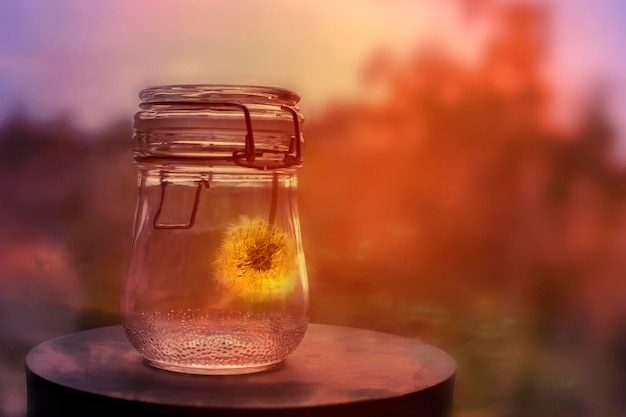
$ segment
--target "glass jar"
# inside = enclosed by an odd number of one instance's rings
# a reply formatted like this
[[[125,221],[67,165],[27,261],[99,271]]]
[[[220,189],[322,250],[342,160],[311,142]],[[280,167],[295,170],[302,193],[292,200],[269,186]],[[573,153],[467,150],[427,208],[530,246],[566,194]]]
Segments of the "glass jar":
[[[147,88],[140,93],[141,109],[135,116],[134,160],[138,169],[139,193],[129,260],[122,294],[122,322],[129,340],[151,365],[173,371],[201,374],[232,374],[256,372],[272,368],[282,363],[301,341],[308,323],[308,287],[296,199],[297,170],[301,165],[302,136],[299,128],[303,118],[296,106],[300,97],[289,90],[255,86],[185,85]]]

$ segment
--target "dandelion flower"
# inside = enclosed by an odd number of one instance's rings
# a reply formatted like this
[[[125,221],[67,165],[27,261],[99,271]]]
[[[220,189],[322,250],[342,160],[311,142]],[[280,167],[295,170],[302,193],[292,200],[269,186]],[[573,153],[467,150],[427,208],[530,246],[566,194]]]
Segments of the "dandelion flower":
[[[290,291],[295,283],[295,278],[293,273],[295,269],[294,251],[287,234],[274,225],[261,218],[250,219],[243,216],[239,223],[228,228],[217,254],[217,258],[214,263],[217,279],[223,286],[238,296],[253,301],[260,301],[279,298]]]

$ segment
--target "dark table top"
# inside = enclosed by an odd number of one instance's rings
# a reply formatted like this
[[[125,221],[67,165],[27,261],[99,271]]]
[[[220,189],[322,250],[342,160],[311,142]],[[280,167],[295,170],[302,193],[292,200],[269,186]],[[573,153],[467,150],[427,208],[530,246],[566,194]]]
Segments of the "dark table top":
[[[29,417],[60,415],[103,415],[115,412],[131,412],[135,415],[226,416],[278,415],[283,416],[336,415],[357,412],[362,416],[389,415],[389,411],[402,413],[415,411],[424,416],[445,416],[450,412],[456,363],[448,354],[434,347],[416,340],[368,330],[316,324],[311,324],[301,344],[281,368],[262,373],[232,376],[205,376],[174,373],[150,367],[130,345],[120,326],[107,327],[76,333],[47,341],[32,349],[26,358],[27,372]]]

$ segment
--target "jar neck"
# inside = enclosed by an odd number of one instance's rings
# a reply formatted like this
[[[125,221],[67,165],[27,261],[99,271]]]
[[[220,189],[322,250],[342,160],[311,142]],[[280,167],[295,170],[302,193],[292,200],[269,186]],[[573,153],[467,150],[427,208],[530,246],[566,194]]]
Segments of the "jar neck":
[[[138,162],[135,164],[142,176],[160,180],[177,181],[178,179],[186,181],[193,181],[223,179],[236,182],[242,179],[253,177],[261,179],[276,176],[283,178],[296,178],[299,170],[295,168],[278,169],[274,170],[260,170],[229,164],[217,165],[176,163],[176,161],[169,160],[162,163],[155,163],[155,161],[145,162]]]
[[[303,118],[296,107],[299,97],[289,90],[265,87],[245,86],[198,85],[194,86],[168,86],[147,88],[140,93],[142,110],[135,115],[135,133],[133,147],[136,163],[146,163],[152,161],[177,160],[198,165],[232,165],[261,170],[286,169],[301,166],[303,140],[300,128]]]

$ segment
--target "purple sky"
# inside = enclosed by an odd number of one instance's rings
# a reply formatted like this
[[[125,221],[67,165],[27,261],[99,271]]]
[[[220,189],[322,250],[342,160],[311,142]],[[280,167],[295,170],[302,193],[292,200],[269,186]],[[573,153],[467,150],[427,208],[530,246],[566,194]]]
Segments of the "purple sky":
[[[279,85],[296,89],[304,98],[303,107],[317,108],[334,99],[357,96],[360,92],[358,75],[364,61],[376,51],[386,47],[399,55],[433,42],[470,61],[479,51],[484,28],[480,21],[467,19],[458,6],[458,0],[358,0],[303,2],[284,0],[247,1],[243,0],[182,0],[175,2],[164,0],[109,0],[100,2],[72,0],[1,0],[0,5],[0,118],[19,110],[40,118],[48,118],[63,114],[72,114],[78,125],[87,129],[98,128],[117,117],[130,118],[136,109],[138,92],[143,86],[164,83],[189,83],[204,82]],[[603,78],[611,83],[611,111],[621,131],[626,131],[626,55],[622,52],[626,38],[626,2],[619,0],[546,0],[553,8],[553,37],[547,76],[558,90],[553,114],[565,123],[573,123],[574,110],[593,82]]]

